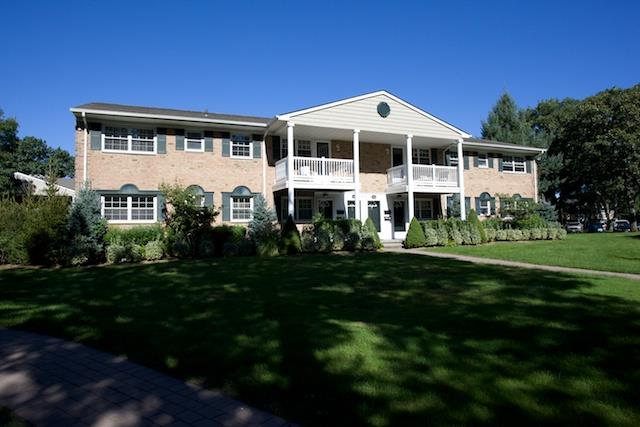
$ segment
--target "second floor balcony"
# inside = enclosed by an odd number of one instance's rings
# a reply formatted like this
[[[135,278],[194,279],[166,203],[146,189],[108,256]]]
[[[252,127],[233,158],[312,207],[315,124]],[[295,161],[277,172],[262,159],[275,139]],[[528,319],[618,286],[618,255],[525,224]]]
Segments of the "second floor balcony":
[[[285,187],[290,177],[297,188],[351,189],[355,187],[353,159],[338,159],[328,158],[293,156],[293,171],[288,171],[288,158],[284,158],[275,163],[275,181],[277,187]]]
[[[412,186],[415,191],[435,192],[458,191],[458,171],[456,167],[451,166],[429,165],[420,165],[412,164],[413,177]],[[387,170],[387,192],[399,192],[406,191],[408,182],[407,165],[398,165]]]

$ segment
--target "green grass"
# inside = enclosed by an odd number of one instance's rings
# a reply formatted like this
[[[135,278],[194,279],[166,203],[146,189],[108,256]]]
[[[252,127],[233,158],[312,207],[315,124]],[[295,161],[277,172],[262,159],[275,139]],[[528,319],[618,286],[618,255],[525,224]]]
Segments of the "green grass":
[[[566,240],[513,242],[497,242],[485,245],[429,248],[428,251],[451,253],[464,255],[550,265],[608,271],[640,274],[640,233],[583,233],[568,235]]]
[[[640,283],[616,278],[588,277],[472,264],[407,254],[370,254],[271,258],[243,258],[75,269],[29,269],[0,271],[0,325],[68,338],[126,357],[180,378],[193,379],[293,421],[312,426],[513,425],[640,425]]]

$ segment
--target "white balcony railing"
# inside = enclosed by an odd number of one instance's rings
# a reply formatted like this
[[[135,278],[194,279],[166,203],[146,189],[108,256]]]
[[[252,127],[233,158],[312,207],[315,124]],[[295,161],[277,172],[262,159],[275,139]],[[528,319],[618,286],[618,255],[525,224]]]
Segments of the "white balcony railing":
[[[302,183],[328,185],[335,184],[350,184],[354,183],[354,177],[353,160],[293,156],[293,177],[294,182]],[[288,171],[287,158],[283,158],[276,163],[276,182],[281,183],[286,182],[288,178]]]
[[[413,184],[417,187],[458,187],[458,173],[456,167],[433,165],[413,165]],[[401,165],[387,169],[387,182],[388,186],[407,185],[407,169],[406,165]]]

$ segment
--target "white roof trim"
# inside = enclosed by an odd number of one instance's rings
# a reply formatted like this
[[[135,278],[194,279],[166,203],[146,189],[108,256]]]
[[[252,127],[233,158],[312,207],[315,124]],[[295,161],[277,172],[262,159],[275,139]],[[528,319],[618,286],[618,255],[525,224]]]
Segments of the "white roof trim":
[[[83,109],[75,108],[71,108],[70,111],[74,113],[81,113],[103,115],[129,117],[169,120],[192,122],[198,122],[247,126],[267,128],[267,124],[257,122],[216,119],[197,118],[193,117],[177,116],[145,113],[127,112],[104,110]]]
[[[407,102],[384,90],[382,90],[333,102],[312,107],[275,116],[278,120],[287,121],[294,117],[316,111],[325,109],[358,101],[380,95],[384,95],[390,98],[408,108],[446,127],[464,138],[469,138],[471,135],[453,126]]]
[[[31,175],[16,171],[13,175],[15,179],[26,182],[33,181],[37,181],[44,185],[45,187],[49,185],[47,183],[44,179]],[[60,184],[53,184],[57,191],[64,195],[75,196],[75,190],[65,187],[58,185]]]
[[[518,151],[531,152],[541,154],[547,151],[547,149],[538,148],[534,147],[522,146],[488,143],[472,142],[462,141],[463,146],[491,148],[496,148],[509,151]]]

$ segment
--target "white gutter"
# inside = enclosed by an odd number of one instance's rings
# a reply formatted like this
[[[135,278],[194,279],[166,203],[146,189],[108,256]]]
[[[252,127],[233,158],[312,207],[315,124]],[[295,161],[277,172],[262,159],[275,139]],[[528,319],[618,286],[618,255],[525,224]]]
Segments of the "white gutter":
[[[477,147],[484,148],[495,148],[508,151],[520,151],[541,154],[547,151],[546,149],[532,147],[512,145],[505,146],[507,145],[498,144],[474,142],[463,141],[463,146]]]
[[[82,109],[72,108],[69,110],[74,113],[105,115],[116,116],[154,119],[194,122],[199,122],[219,124],[258,127],[267,127],[267,123],[261,123],[257,122],[216,119],[197,118],[191,117],[166,115],[143,113],[127,112],[103,110]]]
[[[83,154],[83,186],[86,187],[88,178],[87,175],[88,153],[88,129],[86,116],[85,112],[82,112],[82,116],[84,124],[84,131]]]

